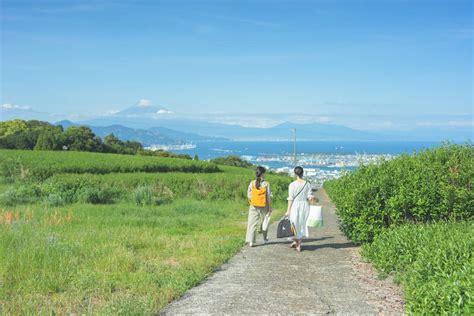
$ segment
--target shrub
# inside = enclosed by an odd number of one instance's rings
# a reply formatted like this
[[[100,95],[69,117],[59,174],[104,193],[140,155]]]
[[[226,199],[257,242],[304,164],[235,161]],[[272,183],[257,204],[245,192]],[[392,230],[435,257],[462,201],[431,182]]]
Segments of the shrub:
[[[474,214],[474,194],[473,190],[474,168],[474,146],[470,143],[463,145],[457,145],[447,144],[437,148],[410,155],[406,154],[390,161],[381,161],[377,164],[365,165],[358,168],[355,172],[349,173],[339,179],[326,182],[325,187],[331,199],[335,202],[343,231],[351,239],[356,242],[365,242],[370,241],[385,228],[406,223],[423,223],[441,220],[459,220],[473,218]]]
[[[104,187],[99,188],[97,187],[85,187],[79,195],[82,202],[94,204],[108,204],[113,203],[115,199],[119,196],[120,191],[116,188]]]
[[[153,192],[152,187],[148,186],[139,186],[134,190],[133,195],[136,204],[140,206],[149,205],[153,204]]]
[[[163,185],[159,184],[154,186],[148,185],[142,185],[136,188],[133,192],[133,199],[137,205],[141,206],[150,205],[157,205],[166,204],[172,201],[173,197],[173,192]]]
[[[53,193],[46,196],[43,201],[46,206],[55,207],[62,206],[66,204],[66,200],[64,197],[59,194],[58,194]]]
[[[235,166],[236,167],[248,168],[255,167],[251,163],[237,156],[231,156],[233,155],[229,156],[228,156],[216,158],[211,160],[213,162],[219,165]]]
[[[38,186],[34,185],[18,185],[20,186],[13,187],[8,189],[0,195],[0,204],[7,206],[13,206],[21,204],[27,204],[36,202],[40,196],[40,190]]]
[[[385,230],[376,236],[373,243],[364,245],[362,253],[371,260],[378,269],[387,274],[393,273],[403,286],[407,303],[406,308],[409,313],[432,315],[446,314],[455,315],[471,315],[474,311],[474,224],[470,222],[448,223],[441,222],[429,225],[421,224],[417,225],[409,224],[391,229]]]
[[[43,193],[59,193],[63,196],[78,196],[87,187],[97,188],[112,187],[121,192],[132,192],[123,195],[136,203],[135,191],[140,192],[139,187],[149,186],[158,200],[152,203],[166,203],[171,199],[176,197],[212,200],[246,200],[248,182],[252,179],[252,174],[234,174],[230,175],[225,173],[200,174],[178,173],[167,173],[157,174],[137,173],[129,174],[122,173],[118,174],[96,175],[59,175],[51,177],[42,185]],[[289,184],[292,178],[280,176],[267,176],[268,180],[271,184],[275,201],[286,200]],[[74,202],[78,201],[73,198],[66,200]]]

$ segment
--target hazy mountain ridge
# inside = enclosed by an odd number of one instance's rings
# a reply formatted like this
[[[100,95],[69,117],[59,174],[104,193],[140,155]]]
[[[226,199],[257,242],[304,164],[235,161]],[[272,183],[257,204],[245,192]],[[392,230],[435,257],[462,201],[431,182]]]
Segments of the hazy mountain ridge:
[[[157,127],[148,129],[141,129],[128,127],[116,124],[107,126],[95,126],[87,124],[79,124],[66,120],[55,123],[56,125],[60,125],[66,128],[79,125],[86,125],[91,128],[94,133],[102,138],[112,133],[120,139],[123,140],[137,141],[141,142],[144,146],[148,146],[156,144],[173,144],[199,141],[222,140],[226,140],[210,137],[208,137],[190,133],[184,133],[170,129]]]
[[[148,100],[140,100],[137,104],[118,112],[76,122],[62,121],[58,124],[66,127],[72,124],[81,124],[90,126],[96,134],[103,137],[112,132],[121,139],[141,141],[145,146],[156,144],[173,144],[186,142],[236,140],[260,141],[271,140],[289,140],[293,138],[292,128],[296,130],[298,140],[361,141],[449,141],[463,142],[474,139],[474,134],[472,126],[415,126],[410,130],[360,130],[341,125],[326,123],[300,123],[284,122],[275,126],[266,128],[258,127],[245,127],[235,124],[219,123],[219,117],[197,118],[190,115],[177,114],[161,106],[154,106],[146,102]],[[1,108],[0,115],[2,120],[8,120],[18,118],[43,120],[53,122],[60,118],[30,109],[10,107],[11,108]]]

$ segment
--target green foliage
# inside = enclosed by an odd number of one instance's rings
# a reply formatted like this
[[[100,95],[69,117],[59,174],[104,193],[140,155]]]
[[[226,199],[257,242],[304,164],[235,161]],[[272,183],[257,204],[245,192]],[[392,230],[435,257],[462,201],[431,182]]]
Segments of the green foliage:
[[[139,155],[146,156],[162,157],[171,158],[178,158],[190,160],[192,159],[190,155],[186,154],[177,154],[160,149],[158,150],[142,150],[138,152]]]
[[[99,174],[131,172],[181,172],[200,173],[219,172],[220,170],[216,165],[208,162],[166,158],[109,154],[81,152],[58,152],[10,150],[0,150],[0,170],[3,177],[14,179],[24,179],[43,180],[55,174],[64,173],[78,173],[76,174],[88,173]]]
[[[141,143],[133,141],[122,141],[113,134],[109,134],[104,138],[104,142],[103,146],[104,148],[104,152],[124,154],[135,154],[144,149]]]
[[[254,175],[251,170],[226,166],[218,167],[213,163],[183,159],[80,152],[0,150],[0,169],[2,177],[12,181],[1,186],[0,190],[6,188],[0,200],[8,209],[0,209],[0,299],[0,310],[6,314],[153,314],[200,282],[217,267],[234,255],[242,245],[247,213],[246,190]],[[285,200],[290,177],[270,176],[266,178],[270,182],[276,200]],[[111,146],[118,141],[110,137],[106,142]]]
[[[0,148],[17,149],[61,149],[62,141],[61,135],[63,131],[62,126],[55,126],[49,123],[35,120],[28,121],[18,120],[8,121],[0,122]]]
[[[19,119],[15,119],[15,120],[8,121],[4,121],[0,122],[0,137],[5,137],[11,135],[17,134],[26,131],[28,128],[27,123],[24,121]]]
[[[154,205],[167,203],[174,198],[193,198],[201,200],[246,200],[246,192],[248,183],[251,179],[251,174],[231,175],[224,173],[201,174],[173,173],[150,174],[142,173],[125,173],[123,174],[91,175],[57,175],[50,178],[41,185],[41,191],[44,198],[53,193],[59,196],[67,203],[72,203],[80,201],[86,189],[95,192],[104,188],[112,188],[116,191],[109,203],[117,199],[122,200],[128,200],[134,202],[138,205]],[[288,186],[291,181],[290,177],[274,176],[268,176],[267,180],[271,183],[274,200],[285,200]]]
[[[176,154],[161,150],[157,151],[145,150],[140,142],[133,141],[122,141],[112,134],[105,136],[103,143],[100,137],[96,136],[90,128],[86,126],[70,126],[65,132],[61,126],[56,126],[46,122],[31,120],[29,121],[19,120],[8,121],[0,122],[0,148],[9,149],[62,150],[128,154],[133,155],[137,154],[162,157],[191,159],[190,155]]]
[[[154,315],[172,300],[178,298],[187,290],[196,285],[219,266],[234,255],[243,244],[242,236],[245,232],[246,209],[240,203],[230,202],[183,200],[174,200],[172,204],[139,207],[131,203],[108,205],[81,204],[51,209],[40,206],[19,207],[13,210],[15,214],[19,212],[18,219],[11,223],[0,222],[0,278],[2,282],[0,289],[0,308],[5,315],[54,315],[77,314],[106,315],[120,313],[131,315]],[[0,219],[4,214],[0,208]]]
[[[152,205],[159,205],[171,202],[173,198],[173,192],[163,185],[157,185],[153,186],[149,185],[139,185],[133,192],[133,199],[137,205],[141,206]]]
[[[474,311],[474,224],[470,222],[448,223],[441,222],[433,224],[407,225],[386,230],[376,236],[372,244],[363,245],[363,255],[369,258],[379,270],[387,274],[394,273],[397,279],[403,286],[407,303],[406,308],[409,313],[429,315],[472,315]]]
[[[150,205],[153,204],[153,190],[151,186],[138,186],[133,192],[133,196],[136,204],[140,206]]]
[[[65,142],[65,146],[70,150],[75,151],[94,151],[98,152],[102,151],[102,144],[100,138],[96,137],[96,136],[89,127],[83,126],[70,126],[64,133]]]
[[[40,190],[38,186],[33,184],[26,185],[21,185],[16,187],[12,187],[8,189],[4,192],[0,194],[0,205],[12,206],[22,204],[28,204],[33,203],[37,201],[40,195]]]
[[[60,150],[62,145],[62,140],[60,135],[51,131],[45,131],[39,135],[35,146],[34,149],[37,150]]]
[[[59,194],[52,193],[44,197],[44,205],[48,207],[56,207],[63,206],[66,204],[66,200],[63,196]]]
[[[100,187],[87,187],[83,188],[79,194],[79,200],[86,203],[99,204],[108,204],[113,203],[116,198],[118,198],[121,192],[119,189],[113,187],[105,186]]]
[[[331,181],[325,183],[325,188],[336,205],[338,214],[341,220],[341,228],[350,239],[357,242],[366,242],[370,241],[387,227],[400,225],[406,223],[423,223],[441,220],[459,220],[473,218],[474,214],[474,197],[473,182],[474,176],[474,146],[470,143],[463,145],[447,144],[437,148],[410,155],[406,154],[390,161],[381,161],[377,164],[361,166],[356,171],[345,175],[339,179]]]
[[[211,160],[213,162],[219,165],[223,165],[239,167],[244,168],[250,168],[254,166],[249,162],[237,156],[231,156],[233,155],[229,156],[228,156],[216,158]]]

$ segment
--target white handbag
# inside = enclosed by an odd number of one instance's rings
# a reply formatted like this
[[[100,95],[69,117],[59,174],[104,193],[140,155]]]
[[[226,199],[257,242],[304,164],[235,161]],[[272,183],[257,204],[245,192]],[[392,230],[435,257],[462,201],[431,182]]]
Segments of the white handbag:
[[[323,227],[324,223],[323,218],[322,207],[320,206],[310,205],[310,209],[309,214],[307,221],[307,226],[310,227]]]

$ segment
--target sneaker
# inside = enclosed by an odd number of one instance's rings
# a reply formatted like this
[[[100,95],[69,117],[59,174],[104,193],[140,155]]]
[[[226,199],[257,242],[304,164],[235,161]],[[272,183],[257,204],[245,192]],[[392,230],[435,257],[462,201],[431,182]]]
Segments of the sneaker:
[[[263,244],[266,244],[270,241],[268,239],[263,239]]]
[[[253,242],[249,242],[249,247],[254,247],[254,243]]]

